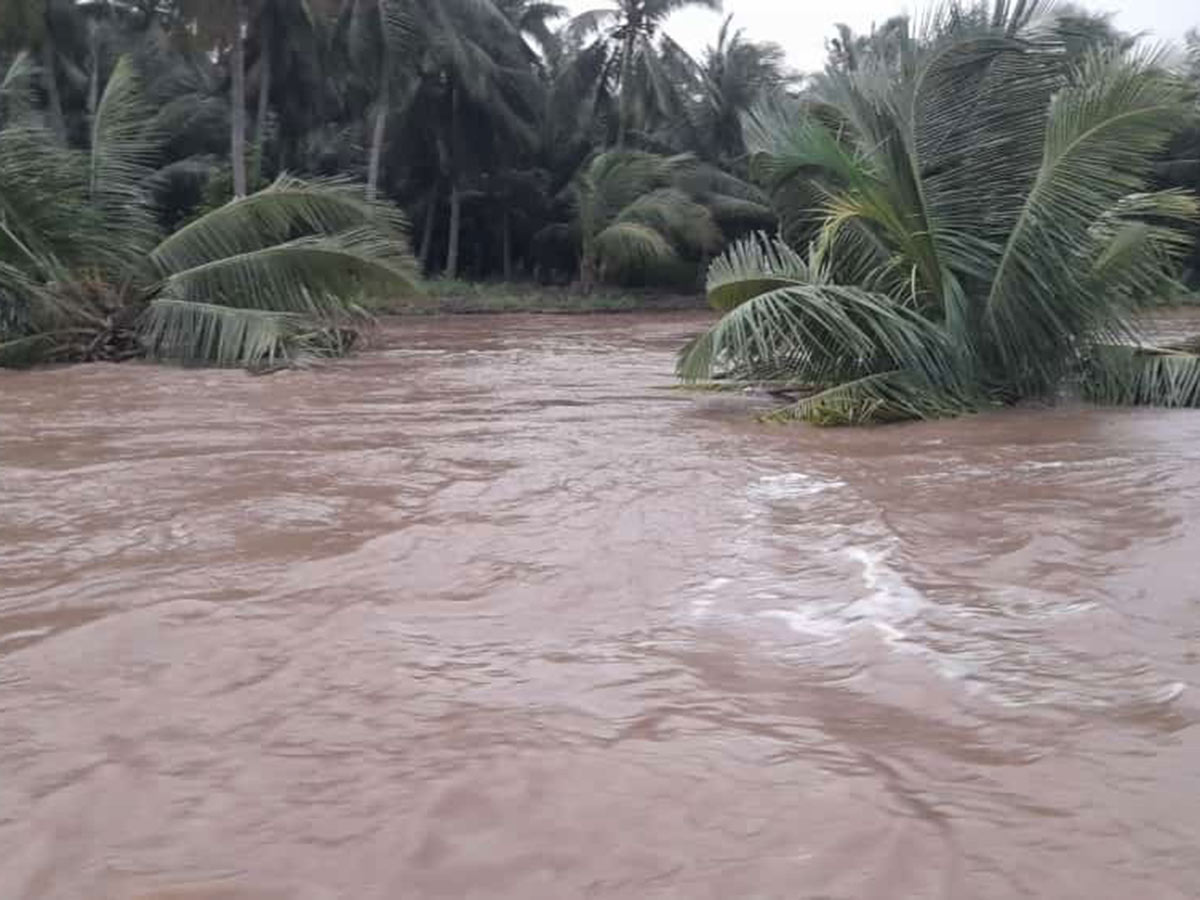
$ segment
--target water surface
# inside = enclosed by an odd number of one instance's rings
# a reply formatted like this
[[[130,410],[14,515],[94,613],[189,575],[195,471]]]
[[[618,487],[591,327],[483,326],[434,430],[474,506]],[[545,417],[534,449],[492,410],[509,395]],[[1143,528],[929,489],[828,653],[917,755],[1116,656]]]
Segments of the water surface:
[[[7,898],[354,898],[706,898],[1171,900],[1200,897],[1200,412],[1058,408],[860,431],[758,425],[755,398],[670,391],[672,353],[704,320],[686,316],[473,317],[400,323],[387,331],[383,347],[340,365],[274,376],[103,365],[0,375],[0,896]]]

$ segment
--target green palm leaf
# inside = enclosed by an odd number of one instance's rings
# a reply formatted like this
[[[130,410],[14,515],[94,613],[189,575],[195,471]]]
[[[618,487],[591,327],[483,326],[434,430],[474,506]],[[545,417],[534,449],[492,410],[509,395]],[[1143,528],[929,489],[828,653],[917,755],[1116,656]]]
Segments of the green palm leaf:
[[[393,242],[396,256],[406,254],[406,223],[399,212],[386,203],[364,200],[360,185],[345,178],[307,181],[284,175],[262,191],[233,201],[182,228],[162,241],[149,256],[150,265],[158,275],[165,276],[227,257],[267,248],[301,234],[329,234],[367,227]]]
[[[1096,294],[1085,290],[1087,272],[1095,255],[1093,226],[1127,195],[1144,190],[1153,161],[1186,111],[1187,91],[1180,81],[1164,75],[1158,58],[1145,55],[1128,60],[1110,52],[1089,57],[1068,87],[1058,93],[1050,104],[1044,152],[1036,177],[1010,233],[983,306],[984,325],[1000,365],[1029,386],[1051,383],[1062,374],[1063,366],[1080,334],[1122,315],[1119,292]]]
[[[143,98],[131,60],[124,56],[118,63],[107,84],[93,117],[88,168],[88,191],[92,206],[104,217],[109,241],[108,252],[114,268],[122,269],[143,256],[153,244],[156,233],[155,222],[144,189],[159,149],[159,140],[148,124],[151,113]]]
[[[1200,407],[1200,354],[1162,348],[1121,345],[1096,345],[1089,350],[1080,379],[1081,393],[1084,399],[1097,403],[1113,405],[1144,405],[1174,407]]]
[[[229,307],[174,299],[160,298],[151,303],[142,323],[141,338],[150,358],[193,364],[206,364],[222,366],[268,367],[293,362],[304,354],[296,339],[306,329],[305,318],[293,314],[254,309],[234,309]]]
[[[372,299],[385,300],[414,291],[417,278],[411,259],[395,241],[366,229],[332,235],[310,236],[211,260],[170,274],[163,282],[163,293],[172,299],[202,302],[222,306],[295,313],[321,317],[334,317],[355,313],[357,301]]]

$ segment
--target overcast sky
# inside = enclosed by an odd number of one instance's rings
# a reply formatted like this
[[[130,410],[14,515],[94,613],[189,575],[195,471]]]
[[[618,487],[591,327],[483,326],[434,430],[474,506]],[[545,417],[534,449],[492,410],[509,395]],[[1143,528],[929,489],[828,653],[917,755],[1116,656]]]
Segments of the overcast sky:
[[[919,13],[929,5],[901,0],[843,0],[827,3],[815,3],[810,0],[724,0],[724,14],[733,14],[735,23],[752,39],[775,41],[784,47],[793,66],[801,70],[819,69],[823,65],[825,41],[834,34],[834,22],[844,22],[857,32],[868,32],[873,22],[881,23],[892,15],[905,11]],[[1190,28],[1200,25],[1200,4],[1193,0],[1109,0],[1081,4],[1093,9],[1113,13],[1116,27],[1129,32],[1148,32],[1157,39],[1178,40]],[[666,31],[695,55],[714,42],[722,19],[722,14],[699,10],[685,10],[674,15],[667,23]],[[573,13],[608,5],[602,0],[561,0]]]

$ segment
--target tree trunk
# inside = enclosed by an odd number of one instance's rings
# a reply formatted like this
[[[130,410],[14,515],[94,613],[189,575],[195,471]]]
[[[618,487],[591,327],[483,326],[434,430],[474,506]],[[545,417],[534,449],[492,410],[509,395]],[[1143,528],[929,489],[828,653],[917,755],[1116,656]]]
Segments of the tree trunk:
[[[589,247],[585,247],[582,253],[580,261],[579,284],[584,293],[590,293],[598,279],[598,262],[595,255]]]
[[[429,193],[419,253],[422,273],[428,273],[432,252],[433,233],[435,224],[438,194],[438,186],[436,180]]]
[[[265,152],[267,118],[269,111],[269,103],[271,80],[271,23],[267,22],[262,31],[259,60],[259,83],[254,142],[254,176],[256,184],[261,179]]]
[[[452,185],[450,200],[450,219],[447,258],[445,270],[445,277],[452,279],[457,277],[461,223],[461,196],[457,183]]]
[[[236,0],[233,43],[231,64],[232,72],[231,111],[231,142],[230,149],[235,199],[245,197],[247,193],[247,179],[245,154],[246,134],[245,58],[244,47],[244,26],[246,18],[245,0]]]
[[[461,194],[459,184],[458,164],[459,160],[458,135],[458,120],[459,102],[457,89],[452,84],[450,109],[451,113],[450,130],[450,173],[451,184],[450,207],[450,221],[445,275],[448,279],[457,277],[458,269],[461,217]]]
[[[503,214],[502,225],[503,272],[505,281],[511,281],[513,277],[513,273],[511,219],[509,211],[506,209]]]
[[[56,68],[57,51],[53,36],[48,23],[42,45],[43,61],[43,80],[47,97],[49,124],[52,132],[60,142],[65,141],[66,133],[61,97],[57,81]]]
[[[89,55],[90,65],[88,95],[88,111],[89,119],[93,121],[98,107],[100,74],[99,44],[98,28],[93,22],[89,28]]]
[[[622,57],[620,71],[620,93],[619,97],[617,147],[624,148],[626,141],[631,110],[632,86],[631,82],[632,64],[632,58],[634,47],[634,32],[631,25],[627,25],[626,33],[623,40]]]
[[[381,72],[381,85],[374,112],[374,119],[370,152],[366,193],[368,200],[374,201],[377,197],[382,155],[385,138],[386,125],[390,102],[389,81],[385,72]]]

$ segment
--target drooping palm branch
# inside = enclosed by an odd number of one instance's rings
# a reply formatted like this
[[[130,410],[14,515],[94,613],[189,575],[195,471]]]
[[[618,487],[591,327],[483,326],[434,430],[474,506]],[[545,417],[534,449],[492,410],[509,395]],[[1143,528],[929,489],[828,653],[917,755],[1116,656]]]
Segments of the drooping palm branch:
[[[157,147],[156,136],[131,66],[119,62],[97,107],[88,151],[62,148],[37,126],[16,119],[0,128],[0,364],[26,364],[42,357],[87,358],[104,351],[119,359],[143,352],[155,358],[225,365],[275,365],[313,355],[329,355],[350,346],[344,326],[364,320],[363,304],[414,289],[417,279],[402,216],[390,205],[364,199],[361,187],[346,179],[305,181],[285,175],[255,194],[228,202],[159,241],[147,193]]]

